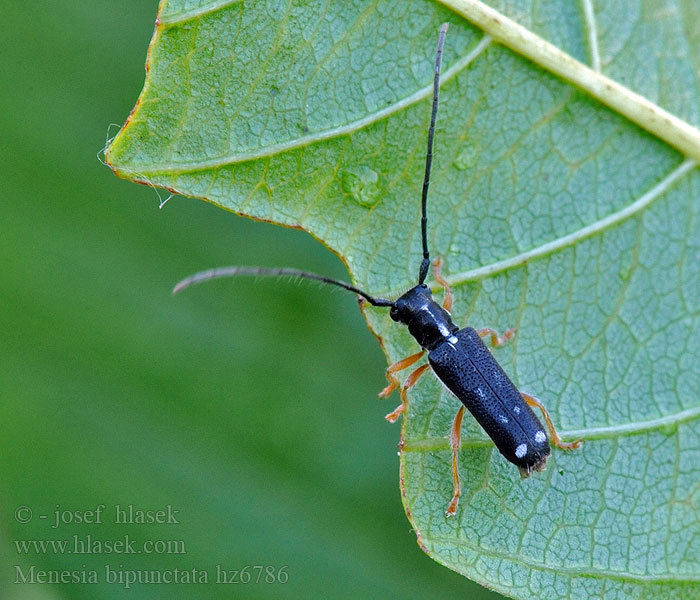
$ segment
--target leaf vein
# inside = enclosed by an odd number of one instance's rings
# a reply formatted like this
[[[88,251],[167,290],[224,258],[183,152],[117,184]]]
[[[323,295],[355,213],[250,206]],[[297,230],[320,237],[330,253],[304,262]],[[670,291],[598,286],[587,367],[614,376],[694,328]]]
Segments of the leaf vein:
[[[592,69],[600,74],[601,71],[601,61],[598,42],[598,36],[597,27],[592,0],[581,0],[584,16],[588,40],[588,43]]]
[[[478,553],[480,556],[487,555],[491,558],[510,561],[528,568],[554,572],[558,574],[564,574],[589,578],[602,578],[625,581],[629,580],[642,582],[662,584],[666,583],[675,584],[684,583],[695,584],[700,583],[700,576],[689,574],[678,576],[670,574],[647,575],[622,571],[602,570],[587,570],[580,568],[552,567],[540,562],[525,561],[520,558],[470,543],[463,539],[451,537],[438,537],[422,536],[423,543],[427,542],[454,547],[462,547]]]
[[[467,282],[488,277],[494,274],[516,267],[574,244],[603,231],[625,220],[641,211],[666,192],[681,178],[697,166],[696,160],[686,159],[655,186],[633,202],[620,210],[569,234],[503,260],[469,270],[454,274],[446,278],[451,285],[455,286]]]
[[[221,9],[241,2],[243,0],[214,0],[195,9],[186,10],[165,16],[159,18],[159,23],[165,26],[172,26],[196,19]]]
[[[544,39],[478,0],[439,0],[444,4],[480,28],[500,43],[545,69],[584,90],[596,99],[662,140],[690,157],[700,160],[700,130],[625,86],[585,65]]]
[[[688,409],[649,420],[627,423],[616,425],[559,431],[562,438],[567,439],[582,437],[587,440],[612,438],[624,436],[631,436],[685,423],[700,418],[700,405]],[[425,452],[449,449],[449,441],[447,437],[427,438],[420,439],[405,440],[403,450],[410,452]],[[462,447],[488,446],[492,445],[492,441],[487,438],[472,438],[462,440]]]
[[[173,162],[161,165],[145,165],[138,167],[139,172],[151,174],[163,174],[189,172],[218,168],[237,163],[249,161],[278,154],[326,140],[350,134],[369,126],[429,97],[432,93],[432,82],[431,84],[396,102],[391,105],[350,123],[314,133],[276,144],[247,151],[237,152],[218,158],[196,162],[180,163]],[[466,55],[444,72],[441,81],[441,85],[452,79],[471,64],[491,43],[490,35],[485,35],[478,44]]]

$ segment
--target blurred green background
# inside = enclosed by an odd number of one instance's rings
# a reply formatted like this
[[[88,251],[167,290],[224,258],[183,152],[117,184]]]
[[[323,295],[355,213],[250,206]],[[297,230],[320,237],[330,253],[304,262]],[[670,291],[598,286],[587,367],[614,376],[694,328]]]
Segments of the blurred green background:
[[[239,218],[200,201],[175,196],[160,211],[155,191],[117,179],[95,157],[105,142],[109,122],[123,123],[143,84],[145,56],[157,9],[156,0],[19,2],[0,0],[2,21],[0,93],[1,200],[0,429],[0,598],[339,598],[499,598],[439,565],[420,552],[400,503],[396,446],[399,430],[382,419],[398,400],[378,401],[386,361],[351,295],[312,284],[245,280],[216,282],[171,298],[170,290],[175,281],[195,270],[230,263],[301,267],[346,279],[341,261],[304,233]],[[287,567],[287,584],[209,585],[137,585],[129,590],[119,583],[105,584],[105,571],[206,569],[212,580],[217,563],[230,570],[252,565]],[[18,552],[17,540],[70,540],[77,535],[82,540],[134,540],[136,549],[148,540],[182,540],[186,554],[75,554],[68,551]],[[14,585],[19,569],[98,571],[100,584]],[[116,504],[149,510],[172,506],[179,524],[114,525]],[[101,524],[64,524],[54,528],[54,511],[92,511],[105,504]]]

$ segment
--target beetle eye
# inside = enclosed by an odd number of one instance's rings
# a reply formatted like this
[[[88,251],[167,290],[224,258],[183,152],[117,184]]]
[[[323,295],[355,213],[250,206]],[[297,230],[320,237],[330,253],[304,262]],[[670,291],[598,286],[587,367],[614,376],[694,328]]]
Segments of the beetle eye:
[[[396,306],[395,305],[390,308],[390,317],[395,321],[397,321],[399,312]]]

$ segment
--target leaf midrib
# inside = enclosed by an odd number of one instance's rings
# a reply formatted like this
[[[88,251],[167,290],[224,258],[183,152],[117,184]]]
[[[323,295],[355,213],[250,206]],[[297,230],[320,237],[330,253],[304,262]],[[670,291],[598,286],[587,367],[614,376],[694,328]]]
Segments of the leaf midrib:
[[[687,156],[700,162],[700,130],[625,86],[585,65],[541,37],[478,0],[438,0],[493,37],[496,41],[548,71],[581,89],[600,102]]]

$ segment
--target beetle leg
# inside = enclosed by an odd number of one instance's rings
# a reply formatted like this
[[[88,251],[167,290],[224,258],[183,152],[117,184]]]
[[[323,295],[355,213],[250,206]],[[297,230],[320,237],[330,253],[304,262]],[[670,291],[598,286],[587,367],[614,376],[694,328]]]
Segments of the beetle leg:
[[[483,337],[490,336],[491,342],[492,347],[498,347],[504,344],[508,341],[514,336],[516,329],[512,328],[505,331],[501,337],[494,329],[490,328],[485,328],[476,330],[479,337]]]
[[[555,446],[565,450],[571,450],[579,448],[582,444],[584,440],[580,438],[572,442],[563,442],[557,432],[550,416],[543,404],[535,397],[520,391],[521,395],[528,405],[539,408],[543,415],[550,437],[551,443]]]
[[[420,377],[430,365],[426,363],[415,369],[406,379],[400,391],[401,403],[394,411],[385,416],[385,419],[391,423],[394,423],[403,412],[404,412],[408,402],[407,396],[406,394],[409,389],[414,386]]]
[[[449,312],[451,311],[453,302],[453,294],[447,281],[442,277],[441,273],[442,259],[438,256],[433,262],[433,268],[434,278],[444,289],[445,293],[443,301],[443,308]]]
[[[386,370],[386,377],[389,383],[378,395],[380,397],[388,397],[400,383],[393,374],[410,366],[420,359],[426,351],[422,350],[420,352],[398,361],[389,366]]]
[[[450,443],[452,454],[452,467],[453,489],[454,489],[453,496],[447,508],[445,513],[447,517],[453,516],[456,512],[461,492],[461,487],[458,468],[458,453],[461,442],[461,425],[463,416],[465,411],[465,407],[461,405],[455,417],[451,428],[450,439]]]

